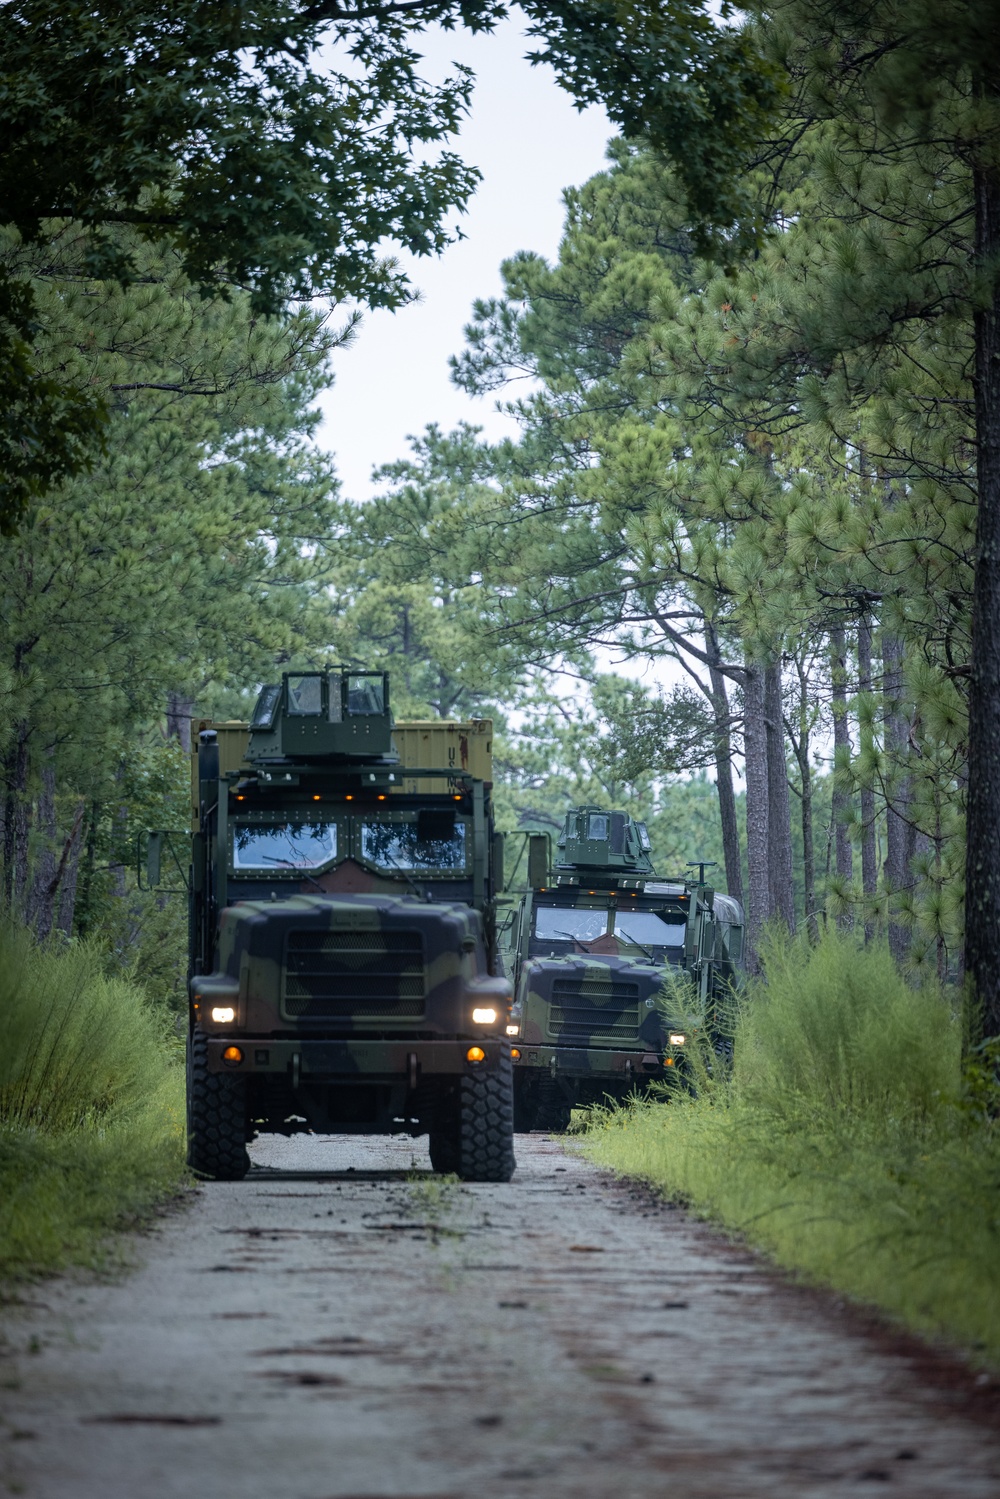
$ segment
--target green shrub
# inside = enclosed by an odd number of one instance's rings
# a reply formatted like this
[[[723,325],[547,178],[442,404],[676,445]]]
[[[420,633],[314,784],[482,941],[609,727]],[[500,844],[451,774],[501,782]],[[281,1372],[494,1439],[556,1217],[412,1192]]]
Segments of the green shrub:
[[[692,1064],[695,1093],[675,1093],[668,1107],[649,1101],[595,1115],[583,1146],[595,1159],[653,1184],[744,1236],[793,1270],[883,1308],[920,1330],[960,1341],[982,1356],[1000,1360],[1000,1130],[960,1067],[961,1020],[936,988],[911,989],[900,976],[884,946],[861,947],[834,931],[813,949],[803,941],[772,946],[767,956],[766,983],[754,986],[740,1009],[732,1073],[723,1077],[696,1054]]]
[[[0,1053],[0,1273],[20,1274],[99,1256],[104,1234],[142,1213],[180,1181],[183,1170],[183,1075],[178,1044],[165,1011],[152,1005],[141,987],[105,972],[101,951],[94,945],[40,948],[27,932],[0,928],[0,1011],[4,1019],[4,1045]]]
[[[789,943],[772,942],[765,954],[766,982],[753,986],[741,1010],[733,1082],[747,1102],[769,1111],[815,1109],[914,1120],[926,1119],[958,1095],[961,1030],[939,989],[931,984],[916,990],[907,985],[885,944],[860,945],[831,929],[814,948],[803,937]]]

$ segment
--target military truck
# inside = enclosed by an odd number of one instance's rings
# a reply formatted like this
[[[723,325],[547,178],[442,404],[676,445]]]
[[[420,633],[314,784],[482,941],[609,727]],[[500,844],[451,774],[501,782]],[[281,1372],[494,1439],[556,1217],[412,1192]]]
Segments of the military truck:
[[[690,981],[699,1014],[710,1031],[718,1025],[718,1003],[739,977],[743,937],[743,912],[738,902],[706,885],[701,868],[698,879],[658,879],[650,859],[650,842],[645,825],[622,812],[587,805],[570,811],[557,844],[553,870],[523,896],[514,924],[508,962],[516,986],[510,1029],[513,1042],[516,1130],[566,1128],[573,1105],[621,1098],[651,1082],[668,1078],[669,1070],[682,1064],[690,1026],[670,1028],[661,1000],[665,977],[671,972]]]
[[[494,852],[490,722],[392,724],[387,673],[340,668],[289,674],[262,688],[250,724],[201,724],[194,760],[190,885],[190,990],[187,1082],[189,1163],[205,1178],[238,1179],[250,1168],[246,1145],[258,1132],[427,1133],[433,1169],[476,1181],[507,1181],[513,1173],[510,983],[497,969],[494,926]]]

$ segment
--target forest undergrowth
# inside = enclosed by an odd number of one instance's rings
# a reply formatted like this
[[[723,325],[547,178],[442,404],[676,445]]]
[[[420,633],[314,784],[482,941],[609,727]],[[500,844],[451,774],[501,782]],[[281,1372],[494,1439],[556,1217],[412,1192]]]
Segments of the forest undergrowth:
[[[0,992],[5,1034],[0,1059],[0,1279],[15,1280],[73,1264],[100,1266],[110,1261],[114,1231],[136,1225],[180,1184],[184,1171],[184,1081],[182,1053],[171,1028],[172,1016],[126,976],[107,974],[105,957],[96,944],[78,943],[62,949],[37,944],[27,931],[0,927]]]
[[[664,1100],[647,1099],[592,1114],[581,1144],[589,1157],[689,1205],[699,1216],[721,1224],[808,1281],[830,1286],[858,1301],[875,1305],[915,1331],[960,1345],[983,1363],[1000,1364],[1000,1128],[993,1056],[962,1060],[962,1018],[956,998],[931,985],[911,989],[883,945],[862,946],[831,930],[815,948],[802,939],[769,947],[765,980],[752,987],[740,1008],[731,1074],[720,1077],[706,1048],[694,1051],[688,1076]]]

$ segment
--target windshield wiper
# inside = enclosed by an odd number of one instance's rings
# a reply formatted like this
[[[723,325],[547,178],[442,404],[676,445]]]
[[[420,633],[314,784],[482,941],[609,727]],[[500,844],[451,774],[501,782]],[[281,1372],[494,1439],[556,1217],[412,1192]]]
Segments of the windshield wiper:
[[[262,860],[266,862],[271,862],[292,870],[315,885],[323,894],[329,894],[322,885],[307,871],[302,869],[298,866],[288,860],[281,859],[276,856],[261,855]]]
[[[430,899],[426,888],[422,891],[414,881],[405,867],[401,865],[393,858],[391,854],[386,853],[384,856],[387,862],[400,873],[401,873],[419,899],[424,900]]]
[[[614,932],[615,937],[639,948],[652,964],[656,961],[652,952],[636,939],[624,933]]]
[[[556,930],[553,935],[563,937],[577,944],[585,951],[589,951],[590,946],[607,934],[603,933],[593,939],[582,939],[572,934]]]
[[[580,946],[584,951],[589,952],[592,945],[608,934],[604,933],[593,939],[582,939],[567,932],[557,931],[553,934],[564,937]],[[650,962],[655,964],[655,959],[652,953],[642,944],[628,935],[615,932],[611,934],[618,940],[623,940],[641,950]]]

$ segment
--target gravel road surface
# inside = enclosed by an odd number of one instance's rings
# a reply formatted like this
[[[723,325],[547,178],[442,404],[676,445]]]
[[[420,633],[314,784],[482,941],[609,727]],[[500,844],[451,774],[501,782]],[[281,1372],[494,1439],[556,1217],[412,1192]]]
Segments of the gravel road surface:
[[[0,1470],[9,1490],[36,1499],[503,1499],[725,1499],[887,1495],[999,1499],[1000,1457],[996,1389],[916,1354],[916,1346],[878,1334],[831,1299],[788,1286],[739,1248],[539,1136],[517,1137],[518,1174],[509,1186],[455,1185],[430,1175],[424,1142],[339,1137],[258,1141],[253,1174],[242,1184],[207,1184],[139,1243],[140,1267],[116,1282],[54,1281],[34,1288],[4,1320]]]

